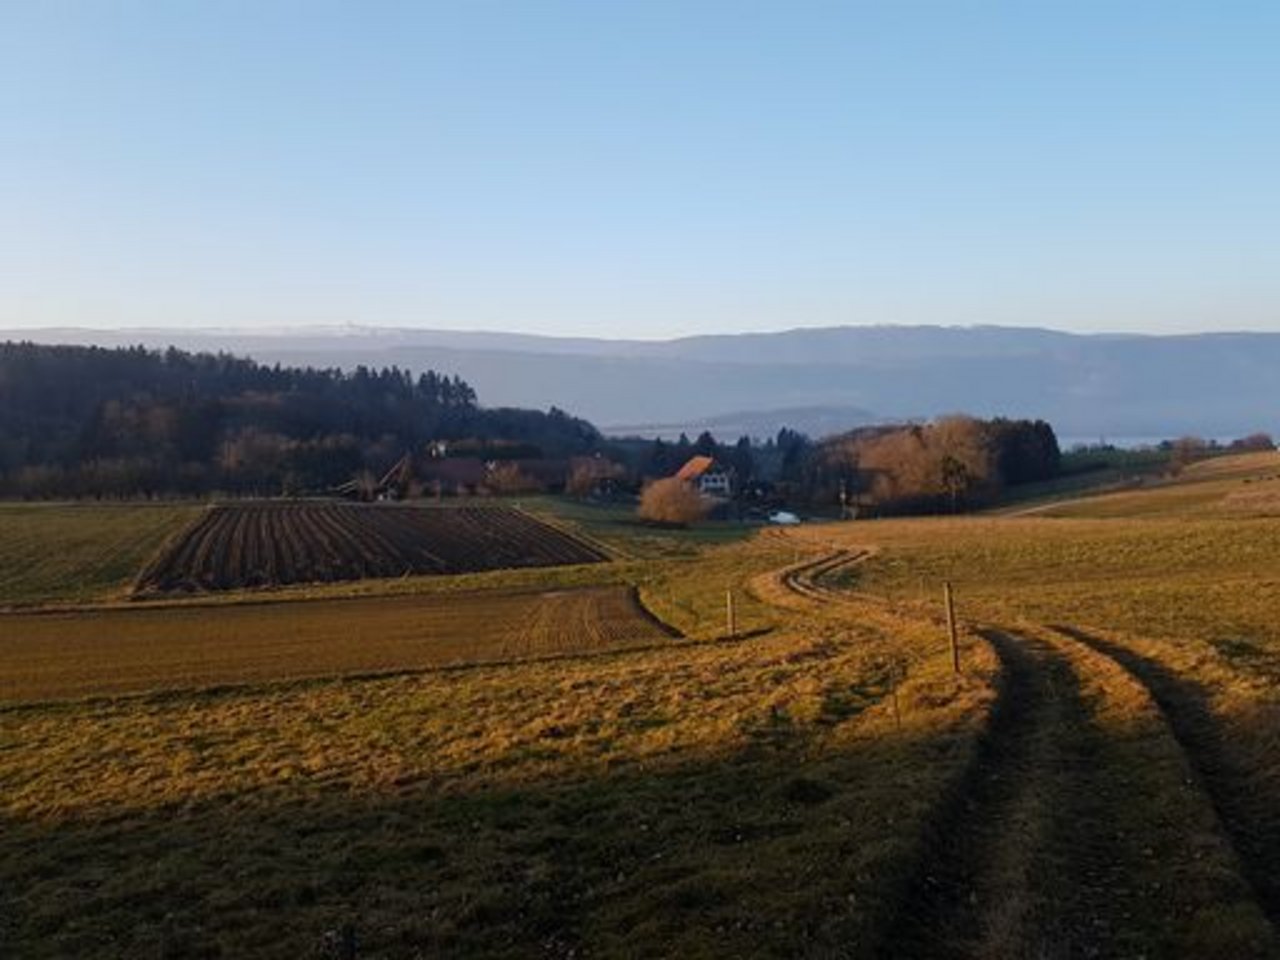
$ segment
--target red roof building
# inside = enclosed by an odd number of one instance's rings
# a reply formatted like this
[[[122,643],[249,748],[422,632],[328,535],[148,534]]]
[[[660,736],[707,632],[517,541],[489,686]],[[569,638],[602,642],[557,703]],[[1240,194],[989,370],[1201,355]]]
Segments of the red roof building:
[[[729,497],[732,493],[732,468],[722,465],[712,457],[704,455],[696,455],[686,462],[675,475],[677,479],[695,486],[702,493],[709,496]]]

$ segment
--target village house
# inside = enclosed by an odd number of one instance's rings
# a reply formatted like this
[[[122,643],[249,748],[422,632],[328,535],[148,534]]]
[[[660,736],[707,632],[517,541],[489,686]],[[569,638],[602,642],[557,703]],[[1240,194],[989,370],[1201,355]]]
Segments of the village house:
[[[722,464],[711,456],[697,455],[689,459],[676,474],[676,478],[695,487],[702,495],[726,498],[732,497],[733,479],[733,467]]]

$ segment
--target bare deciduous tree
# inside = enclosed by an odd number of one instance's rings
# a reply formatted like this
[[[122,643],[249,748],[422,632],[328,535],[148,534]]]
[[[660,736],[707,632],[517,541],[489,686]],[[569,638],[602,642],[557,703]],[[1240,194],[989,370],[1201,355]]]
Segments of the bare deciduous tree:
[[[848,456],[868,481],[873,499],[882,504],[946,503],[952,511],[978,493],[987,491],[997,480],[993,455],[987,432],[981,422],[967,416],[944,417],[930,424],[913,426],[860,439]]]
[[[638,513],[641,518],[655,522],[691,525],[704,518],[710,508],[707,500],[692,486],[675,478],[666,478],[653,481],[642,490]]]
[[[1195,436],[1183,436],[1173,442],[1169,467],[1171,474],[1178,475],[1193,462],[1206,456],[1209,447],[1202,438]]]
[[[544,488],[541,482],[527,474],[515,462],[503,462],[495,465],[488,473],[485,485],[493,492],[499,494],[518,494],[542,492]]]

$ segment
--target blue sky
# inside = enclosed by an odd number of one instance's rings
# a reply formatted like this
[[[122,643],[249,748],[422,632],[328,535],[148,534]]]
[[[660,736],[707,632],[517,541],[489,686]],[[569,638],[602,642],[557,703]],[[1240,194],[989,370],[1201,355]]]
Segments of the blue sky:
[[[771,3],[641,0],[415,3],[78,3],[7,0],[0,16],[0,326],[273,326],[348,323],[647,337],[853,323],[1016,324],[1089,331],[1280,330],[1280,7],[1270,2]]]

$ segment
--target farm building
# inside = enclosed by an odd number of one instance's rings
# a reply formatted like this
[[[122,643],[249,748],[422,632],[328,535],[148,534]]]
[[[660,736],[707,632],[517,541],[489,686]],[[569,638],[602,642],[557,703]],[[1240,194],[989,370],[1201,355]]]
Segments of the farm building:
[[[734,472],[732,467],[721,463],[712,457],[698,454],[685,463],[675,475],[677,479],[695,486],[701,494],[728,498],[732,495]]]
[[[420,465],[417,471],[417,477],[428,493],[437,492],[448,495],[459,494],[473,494],[484,486],[487,478],[486,464],[483,460],[473,457],[460,457],[445,459],[432,459]]]
[[[617,493],[625,483],[627,476],[626,467],[597,453],[593,456],[579,456],[570,458],[568,479],[565,486],[566,491],[579,496],[610,496]]]
[[[532,458],[521,458],[508,461],[497,461],[513,464],[537,489],[556,491],[563,490],[569,475],[570,465],[568,459]]]

